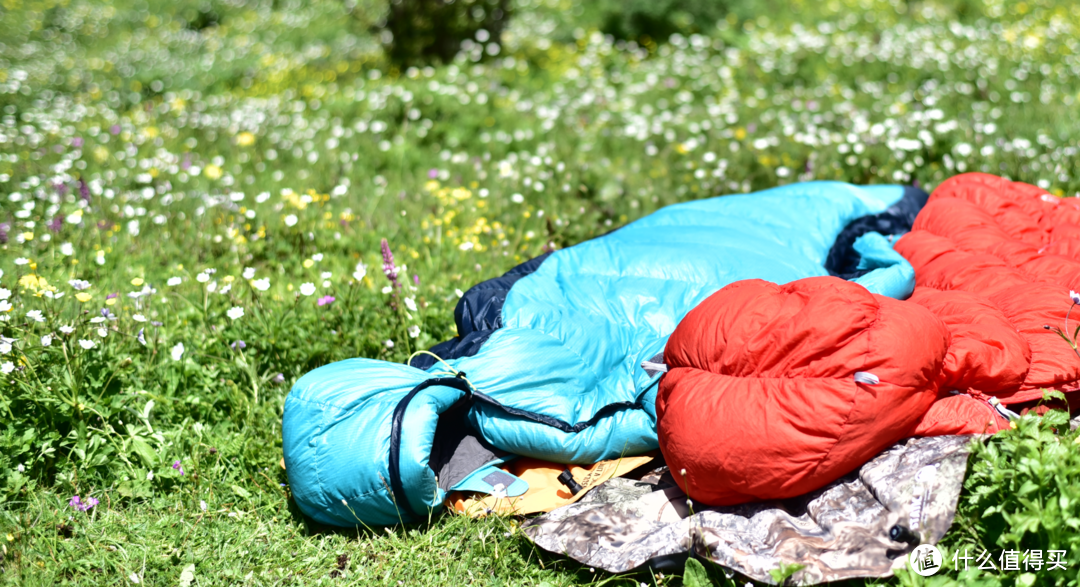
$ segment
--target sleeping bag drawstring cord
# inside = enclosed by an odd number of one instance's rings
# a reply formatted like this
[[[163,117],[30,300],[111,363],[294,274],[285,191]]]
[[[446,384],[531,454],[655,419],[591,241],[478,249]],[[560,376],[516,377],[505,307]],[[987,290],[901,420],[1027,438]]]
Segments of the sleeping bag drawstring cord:
[[[436,354],[426,350],[419,350],[411,354],[406,363],[407,365],[411,366],[411,361],[416,357],[422,355],[428,355],[446,367],[446,371],[439,371],[430,374],[435,377],[450,376],[463,380],[474,393],[478,391],[474,384],[468,380],[465,372],[457,370]]]

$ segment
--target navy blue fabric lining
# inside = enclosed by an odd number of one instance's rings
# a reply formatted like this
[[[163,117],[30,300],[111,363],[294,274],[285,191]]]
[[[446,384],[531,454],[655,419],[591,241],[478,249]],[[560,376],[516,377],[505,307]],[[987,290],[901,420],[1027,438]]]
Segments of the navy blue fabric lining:
[[[546,253],[515,266],[501,276],[484,281],[470,288],[459,300],[455,309],[455,320],[458,336],[431,347],[430,352],[444,359],[453,359],[475,355],[493,332],[502,326],[501,309],[511,288],[518,280],[534,272],[551,253]],[[428,355],[414,357],[410,365],[426,370],[435,364],[435,359]]]
[[[551,253],[545,253],[513,268],[501,276],[484,281],[470,288],[457,303],[455,314],[458,336],[433,346],[429,351],[444,359],[453,359],[475,355],[493,332],[502,326],[501,310],[511,288],[520,279],[534,272]],[[871,271],[858,269],[860,258],[853,245],[857,238],[869,232],[878,232],[884,235],[900,235],[909,231],[916,217],[930,196],[918,187],[904,186],[904,193],[900,200],[881,214],[861,217],[849,223],[837,237],[827,257],[825,268],[831,275],[850,280],[861,276]],[[436,362],[428,354],[413,358],[411,365],[427,371]]]
[[[872,269],[858,269],[860,256],[853,246],[856,239],[869,232],[877,232],[883,235],[902,235],[910,230],[916,217],[928,200],[929,194],[920,188],[905,185],[902,198],[884,212],[859,218],[849,223],[837,237],[828,255],[825,266],[830,275],[850,280],[860,277]]]

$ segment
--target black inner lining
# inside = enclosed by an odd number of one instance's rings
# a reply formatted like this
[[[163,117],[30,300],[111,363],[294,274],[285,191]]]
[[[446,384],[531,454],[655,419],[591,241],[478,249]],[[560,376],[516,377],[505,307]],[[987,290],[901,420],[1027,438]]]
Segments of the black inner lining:
[[[468,396],[439,416],[434,439],[432,451],[428,464],[435,474],[440,488],[447,491],[470,474],[492,460],[511,454],[487,444],[472,428],[466,418],[469,405]]]

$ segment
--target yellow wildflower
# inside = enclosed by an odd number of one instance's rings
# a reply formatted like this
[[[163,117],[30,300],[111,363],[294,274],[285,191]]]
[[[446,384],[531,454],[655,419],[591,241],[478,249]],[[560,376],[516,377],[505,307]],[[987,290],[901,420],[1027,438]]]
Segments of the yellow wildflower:
[[[205,166],[203,171],[204,175],[210,179],[215,180],[219,179],[222,175],[222,170],[219,166],[212,164]]]
[[[137,277],[133,279],[132,279],[130,283],[134,286],[137,287],[141,286],[144,284],[144,280],[141,278]]]
[[[306,259],[303,263],[303,267],[306,268],[310,268],[314,265],[314,261],[311,259]]]
[[[250,132],[243,132],[236,136],[236,142],[238,146],[246,147],[252,145],[255,141],[255,136]]]
[[[92,295],[86,292],[78,292],[75,296],[78,301],[84,303],[88,302],[92,299]]]
[[[36,290],[38,287],[38,277],[34,274],[27,274],[19,278],[18,283],[20,286],[26,289],[32,289]]]

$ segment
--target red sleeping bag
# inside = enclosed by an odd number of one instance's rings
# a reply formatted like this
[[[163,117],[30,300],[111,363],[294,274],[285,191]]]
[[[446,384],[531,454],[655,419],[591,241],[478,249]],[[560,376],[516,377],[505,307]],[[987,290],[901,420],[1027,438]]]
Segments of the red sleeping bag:
[[[669,339],[664,355],[669,371],[661,380],[657,401],[659,443],[678,484],[694,499],[714,506],[797,496],[822,487],[850,472],[892,444],[908,436],[995,432],[1008,425],[986,400],[996,397],[1005,405],[1041,398],[1043,388],[1071,389],[1080,378],[1080,358],[1046,325],[1063,327],[1071,290],[1080,280],[1080,206],[1034,187],[982,174],[968,174],[948,180],[936,189],[910,232],[895,247],[916,269],[916,290],[907,302],[872,294],[859,285],[833,277],[808,278],[781,286],[758,280],[737,282],[715,293],[686,316]]]

